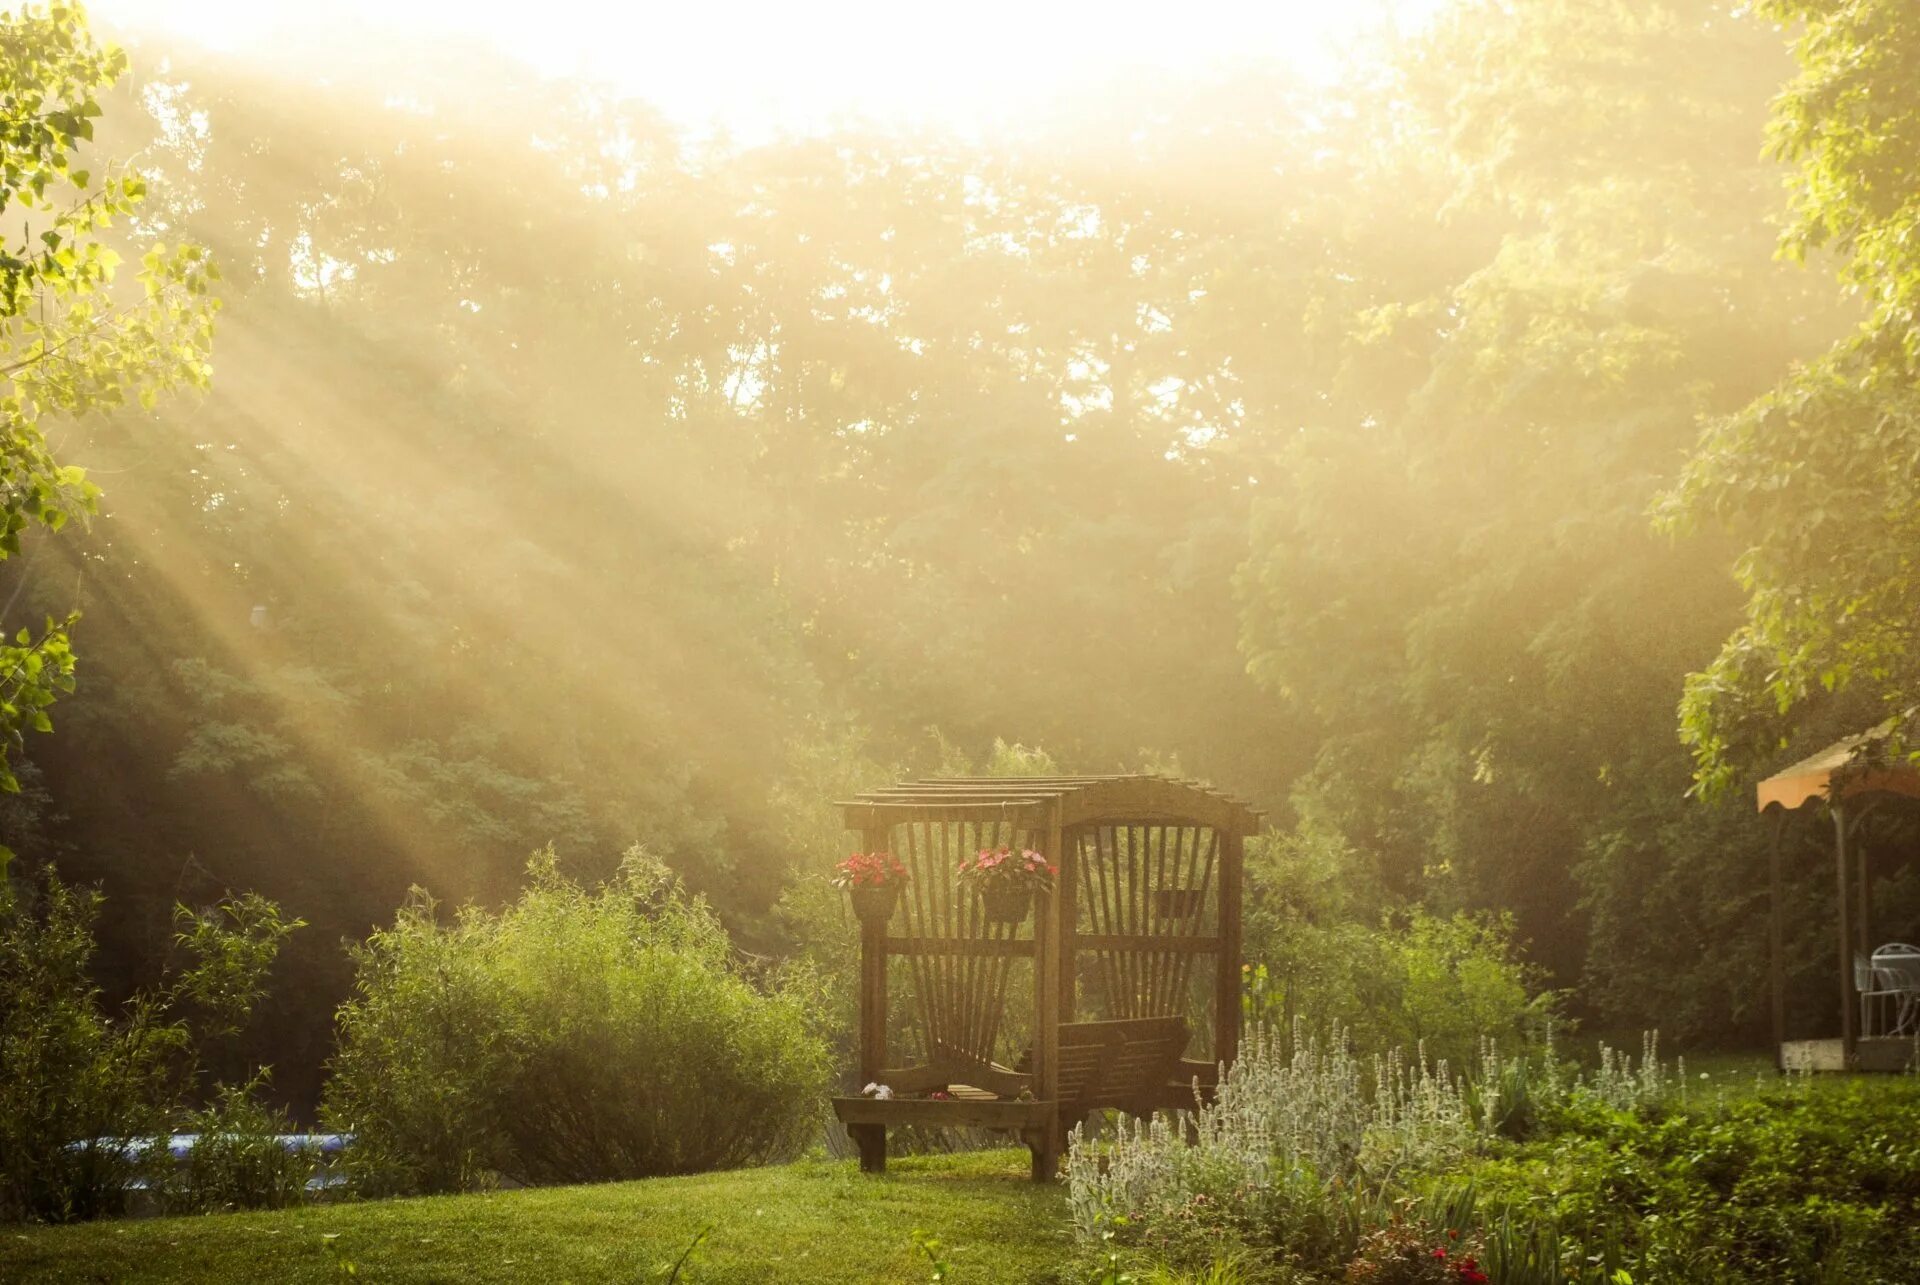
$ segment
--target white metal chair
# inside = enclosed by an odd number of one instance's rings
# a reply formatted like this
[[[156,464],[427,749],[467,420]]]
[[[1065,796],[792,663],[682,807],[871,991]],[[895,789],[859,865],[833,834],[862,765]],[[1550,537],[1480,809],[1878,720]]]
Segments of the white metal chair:
[[[1866,955],[1856,952],[1854,956],[1854,984],[1860,1007],[1859,1018],[1859,1033],[1864,1039],[1890,1034],[1898,1018],[1899,993],[1890,985],[1890,977],[1882,972]]]
[[[1885,943],[1874,951],[1870,963],[1876,982],[1876,990],[1890,997],[1897,1007],[1890,1035],[1906,1035],[1920,1027],[1920,948],[1906,943]]]

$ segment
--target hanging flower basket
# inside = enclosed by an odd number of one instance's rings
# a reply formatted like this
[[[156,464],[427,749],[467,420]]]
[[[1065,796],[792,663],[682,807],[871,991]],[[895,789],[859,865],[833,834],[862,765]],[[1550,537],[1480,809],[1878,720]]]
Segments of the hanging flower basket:
[[[1032,911],[1034,892],[1051,888],[1056,870],[1039,852],[1025,848],[1016,854],[1007,846],[996,848],[981,849],[975,856],[961,860],[958,870],[960,884],[980,894],[983,917],[989,923],[1007,925],[1023,922]]]
[[[906,867],[889,852],[854,853],[835,867],[834,883],[848,892],[855,914],[863,923],[884,922],[892,917],[900,898],[900,892],[908,878]]]
[[[1197,888],[1175,887],[1154,890],[1151,895],[1151,904],[1154,915],[1161,920],[1187,920],[1197,915],[1203,904],[1203,890]]]
[[[849,888],[849,895],[855,916],[864,923],[877,921],[884,922],[891,918],[900,900],[901,884],[896,881],[881,885]]]
[[[984,887],[981,891],[984,918],[992,924],[1015,925],[1025,921],[1031,912],[1033,901],[1033,887],[1015,884]]]

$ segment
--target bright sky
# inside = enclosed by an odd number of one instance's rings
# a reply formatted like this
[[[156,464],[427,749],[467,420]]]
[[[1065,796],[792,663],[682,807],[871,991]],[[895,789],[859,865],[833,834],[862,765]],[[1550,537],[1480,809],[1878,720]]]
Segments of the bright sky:
[[[1023,104],[1040,104],[1088,83],[1109,83],[1135,69],[1198,70],[1213,64],[1279,58],[1310,76],[1326,73],[1338,44],[1396,14],[1404,26],[1426,17],[1442,0],[1174,0],[1092,3],[1081,0],[973,0],[944,4],[897,0],[667,0],[177,0],[90,0],[97,25],[177,35],[224,50],[284,60],[303,47],[302,33],[364,23],[409,44],[459,35],[490,41],[546,73],[611,82],[692,127],[722,123],[742,134],[819,125],[838,113],[978,125]]]

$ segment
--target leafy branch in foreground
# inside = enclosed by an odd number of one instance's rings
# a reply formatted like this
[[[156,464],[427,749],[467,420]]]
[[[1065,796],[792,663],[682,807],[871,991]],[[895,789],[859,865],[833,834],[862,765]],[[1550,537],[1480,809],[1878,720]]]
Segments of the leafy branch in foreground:
[[[0,214],[18,236],[0,234],[0,560],[20,553],[22,534],[34,525],[55,531],[96,511],[99,492],[82,470],[56,459],[42,425],[47,416],[74,418],[135,403],[148,408],[168,389],[208,385],[218,269],[199,245],[154,243],[142,254],[135,292],[120,283],[121,255],[101,234],[123,219],[139,231],[137,212],[148,192],[141,176],[125,169],[100,178],[79,164],[101,112],[100,95],[127,70],[123,51],[94,43],[81,7],[59,4],[0,16]],[[7,760],[25,730],[50,731],[47,707],[73,687],[73,656],[67,641],[71,617],[0,650],[0,790],[20,788]]]

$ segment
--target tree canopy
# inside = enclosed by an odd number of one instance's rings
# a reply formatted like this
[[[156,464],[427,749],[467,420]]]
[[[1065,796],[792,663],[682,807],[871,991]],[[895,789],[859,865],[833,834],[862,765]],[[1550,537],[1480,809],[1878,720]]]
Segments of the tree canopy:
[[[1828,694],[1851,694],[1864,723],[1886,714],[1900,724],[1913,717],[1920,684],[1920,404],[1915,391],[1920,365],[1920,161],[1920,14],[1899,3],[1836,4],[1784,1],[1767,6],[1775,17],[1799,24],[1797,73],[1778,102],[1769,136],[1772,153],[1793,164],[1793,212],[1781,245],[1793,259],[1824,249],[1839,257],[1839,277],[1865,306],[1860,326],[1744,408],[1709,427],[1663,510],[1669,526],[1724,522],[1746,542],[1736,567],[1747,596],[1745,617],[1710,666],[1689,677],[1681,719],[1704,785],[1724,787],[1740,767],[1773,760]]]

